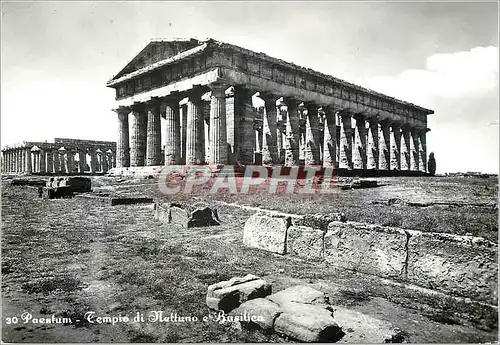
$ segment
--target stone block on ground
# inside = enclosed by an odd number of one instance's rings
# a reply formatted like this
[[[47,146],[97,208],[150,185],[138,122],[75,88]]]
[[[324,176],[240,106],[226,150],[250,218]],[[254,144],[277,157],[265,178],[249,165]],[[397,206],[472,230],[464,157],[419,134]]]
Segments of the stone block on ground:
[[[185,206],[178,203],[172,203],[167,207],[158,203],[155,205],[155,218],[163,223],[169,223],[181,225],[182,227],[189,228],[196,227],[220,225],[217,210],[208,206],[206,203],[197,203],[189,206]]]
[[[277,318],[274,325],[274,330],[278,333],[287,337],[303,342],[335,342],[343,335],[341,328],[331,315],[326,315],[323,313],[293,313],[283,312]]]
[[[255,248],[261,249],[279,254],[286,254],[286,237],[289,221],[287,218],[270,216],[258,213],[250,217],[246,222],[244,227],[243,240],[244,245]]]
[[[266,298],[279,305],[281,305],[289,302],[293,302],[325,306],[329,306],[329,299],[327,295],[320,291],[310,286],[306,285],[297,285],[278,292],[271,295]]]
[[[287,254],[310,259],[320,259],[323,255],[323,241],[324,231],[305,226],[291,226],[287,232]]]
[[[452,235],[454,234],[411,232],[408,248],[409,253],[408,260],[408,271],[407,276],[409,281],[418,285],[455,295],[467,297],[480,301],[496,305],[498,297],[497,287],[498,281],[498,248],[497,244],[479,237]]]
[[[368,188],[373,188],[378,186],[377,180],[370,180],[366,179],[364,180],[354,180],[351,185],[353,189]]]
[[[328,226],[330,222],[337,221],[346,222],[346,217],[343,213],[339,212],[338,213],[320,214],[311,214],[303,215],[296,217],[292,218],[291,221],[292,225],[299,226],[306,226],[322,230],[326,232],[328,230]]]
[[[276,304],[265,298],[256,298],[243,303],[237,308],[231,311],[230,315],[235,315],[242,316],[249,315],[247,316],[253,320],[242,323],[256,324],[262,331],[268,332],[272,330],[274,325],[275,320],[281,312],[280,307]]]
[[[224,312],[228,312],[238,307],[242,303],[252,299],[265,297],[271,294],[272,288],[270,284],[256,276],[249,274],[244,277],[234,277],[227,281],[223,281],[209,286],[208,289],[206,299],[206,303],[209,308],[217,310],[223,310]]]
[[[394,328],[391,323],[381,320],[375,318],[356,311],[341,307],[334,307],[334,311],[333,316],[335,320],[342,328],[344,335],[337,343],[365,343],[376,344],[380,343],[407,342],[408,338],[407,334],[398,329]]]
[[[87,177],[75,176],[71,177],[51,177],[47,182],[46,187],[51,188],[68,187],[72,192],[77,193],[82,193],[91,192],[91,179]]]
[[[333,222],[329,224],[329,229],[324,238],[324,256],[325,260],[335,266],[352,270],[384,277],[389,277],[393,278],[404,277],[405,273],[405,264],[407,256],[407,252],[406,247],[408,239],[408,235],[404,230],[362,223],[352,222]]]

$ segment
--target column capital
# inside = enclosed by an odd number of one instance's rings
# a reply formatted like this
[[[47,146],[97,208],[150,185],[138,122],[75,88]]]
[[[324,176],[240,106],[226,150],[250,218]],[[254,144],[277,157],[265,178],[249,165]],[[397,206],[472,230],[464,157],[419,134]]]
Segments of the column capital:
[[[355,113],[351,116],[356,120],[364,120],[366,119],[366,115],[363,113]]]
[[[131,110],[134,112],[140,112],[145,110],[145,103],[136,102],[131,106]]]
[[[216,81],[218,82],[215,82],[208,84],[208,86],[212,92],[212,94],[216,96],[216,97],[220,97],[224,96],[225,98],[225,92],[226,90],[229,86],[229,84],[221,81]]]
[[[123,117],[127,115],[131,112],[131,108],[129,107],[119,106],[121,107],[115,108],[117,109],[112,109],[114,112],[118,114],[118,116]]]
[[[353,112],[348,109],[342,109],[338,112],[339,114],[342,118],[348,118],[346,117],[350,118],[353,117]]]
[[[147,111],[156,109],[160,106],[161,102],[161,99],[157,97],[152,97],[149,101],[145,102],[145,108]]]
[[[259,91],[259,96],[257,96],[266,102],[272,102],[276,103],[276,102],[281,96],[268,92],[264,91]]]

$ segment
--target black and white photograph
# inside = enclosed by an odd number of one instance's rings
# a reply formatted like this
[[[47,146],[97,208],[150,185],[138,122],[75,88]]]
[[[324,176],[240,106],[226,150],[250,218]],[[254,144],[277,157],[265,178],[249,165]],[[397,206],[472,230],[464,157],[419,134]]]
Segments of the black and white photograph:
[[[17,1],[1,0],[1,343],[341,343],[364,344],[405,343],[498,343],[499,1]]]

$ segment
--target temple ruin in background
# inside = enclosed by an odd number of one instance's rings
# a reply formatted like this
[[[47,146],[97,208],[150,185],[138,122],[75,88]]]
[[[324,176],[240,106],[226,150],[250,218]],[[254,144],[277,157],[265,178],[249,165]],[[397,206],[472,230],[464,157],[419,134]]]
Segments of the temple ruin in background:
[[[94,174],[105,173],[116,165],[116,142],[55,138],[53,143],[47,142],[24,142],[17,144],[6,146],[2,149],[2,173],[24,174]]]

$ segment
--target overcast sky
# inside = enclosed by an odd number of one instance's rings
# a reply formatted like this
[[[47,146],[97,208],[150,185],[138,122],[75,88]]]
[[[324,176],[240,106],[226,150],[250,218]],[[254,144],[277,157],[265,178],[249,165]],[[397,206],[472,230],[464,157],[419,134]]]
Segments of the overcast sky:
[[[270,55],[371,88],[434,110],[435,114],[429,116],[428,153],[434,150],[439,172],[468,171],[498,172],[498,3],[466,3],[278,2],[148,2],[2,2],[2,38],[1,137],[2,145],[25,140],[51,141],[55,137],[65,137],[116,141],[117,115],[111,111],[114,105],[114,90],[105,87],[105,83],[139,52],[151,38],[187,37],[210,37]]]

